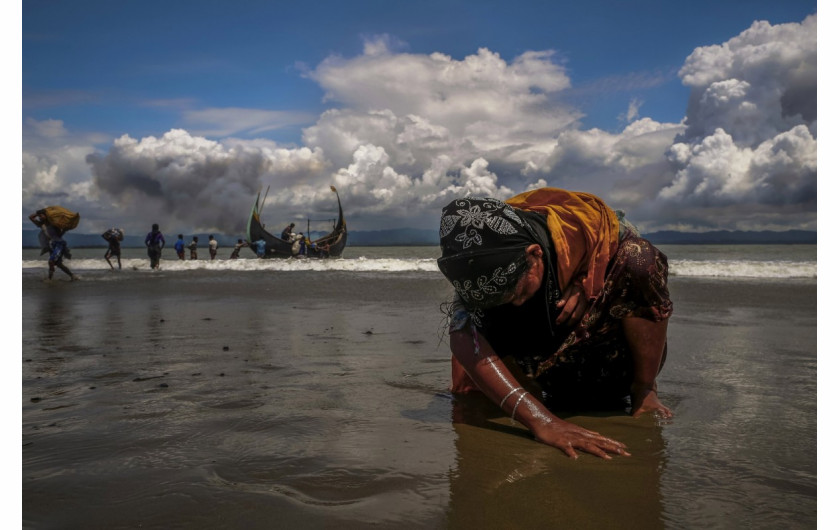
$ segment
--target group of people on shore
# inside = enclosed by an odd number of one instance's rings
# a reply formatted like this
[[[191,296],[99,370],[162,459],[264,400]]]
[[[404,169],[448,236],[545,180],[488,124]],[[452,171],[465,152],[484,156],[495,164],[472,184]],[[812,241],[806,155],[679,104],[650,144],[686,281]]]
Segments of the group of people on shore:
[[[189,244],[185,243],[183,234],[178,234],[178,238],[175,243],[174,246],[177,255],[180,260],[185,260],[185,250],[189,250],[190,254],[190,260],[198,260],[198,247],[199,241],[198,236],[194,236]],[[218,242],[213,235],[208,235],[208,247],[210,258],[211,260],[215,260],[218,248]],[[236,254],[238,258],[238,252]]]
[[[158,270],[160,269],[160,258],[164,247],[165,249],[165,238],[159,230],[158,224],[152,224],[152,231],[148,233],[145,240],[145,244],[148,250],[151,268]],[[173,245],[179,260],[186,260],[186,250],[189,250],[189,260],[198,260],[198,250],[199,240],[198,236],[193,236],[189,244],[185,243],[183,234],[178,234],[178,238]],[[218,252],[218,242],[212,234],[208,236],[208,248],[210,260],[215,260]],[[229,259],[238,259],[240,251],[243,247],[250,246],[249,242],[240,238],[237,242],[231,254]],[[106,232],[103,236],[111,244],[112,240],[105,236],[110,232]],[[106,261],[112,249],[109,246],[109,250],[106,254]]]
[[[63,237],[66,232],[78,225],[79,215],[63,208],[54,206],[38,210],[30,215],[29,219],[43,231],[39,236],[43,253],[49,252],[49,279],[52,279],[56,268],[60,269],[74,280],[79,278],[64,264],[64,258],[71,259],[70,250]],[[296,224],[292,223],[282,232],[281,239],[292,243],[292,256],[297,257],[306,257],[311,254],[322,258],[329,257],[329,243],[318,244],[313,243],[301,233],[295,234],[293,230]],[[102,233],[101,237],[107,242],[108,246],[104,258],[112,270],[122,269],[121,248],[125,235],[125,229],[113,227]],[[159,270],[161,257],[167,241],[158,224],[154,222],[144,241],[150,261],[150,269]],[[178,234],[177,239],[173,246],[179,260],[186,260],[186,251],[189,250],[189,260],[198,260],[199,236],[193,236],[190,242],[186,244],[183,234]],[[218,242],[212,234],[208,236],[208,253],[211,261],[216,259],[218,252]],[[235,245],[229,259],[239,259],[241,248],[252,246],[250,241],[240,238]],[[260,239],[253,242],[258,259],[266,257],[266,240]],[[111,260],[116,259],[116,268]]]
[[[150,268],[160,270],[160,260],[166,243],[164,235],[159,231],[159,226],[156,222],[144,240],[150,260]],[[109,246],[104,257],[113,271],[113,265],[110,260],[111,257],[116,257],[119,269],[121,269],[120,255],[121,251],[121,242],[124,238],[124,229],[112,228],[102,234],[103,239],[107,241]],[[183,234],[179,234],[174,246],[177,257],[181,260],[186,260],[186,249],[190,254],[190,260],[198,260],[199,236],[194,236],[189,244],[185,243]],[[211,261],[216,259],[218,248],[218,242],[213,235],[209,235],[208,249]],[[241,248],[250,244],[246,241],[239,239],[229,259],[237,259]]]
[[[155,223],[145,239],[145,243],[150,261],[151,269],[160,270],[160,261],[165,244],[165,238],[159,229],[159,225]],[[111,228],[101,235],[107,241],[109,246],[104,257],[113,271],[114,267],[109,259],[116,256],[118,266],[121,270],[120,256],[121,252],[121,242],[124,238],[124,230],[119,228]],[[198,236],[193,236],[189,244],[185,242],[183,234],[179,234],[173,246],[179,260],[186,260],[186,250],[189,250],[189,260],[198,260],[198,250],[199,240]],[[218,252],[218,242],[213,235],[208,235],[208,248],[210,260],[215,260]],[[238,259],[241,248],[251,245],[246,240],[238,239],[229,259]]]
[[[30,215],[29,219],[41,230],[39,237],[43,253],[49,252],[49,271],[48,278],[52,280],[56,267],[75,280],[79,278],[64,263],[64,258],[71,259],[70,250],[63,236],[78,224],[79,215],[63,208],[54,206],[38,210]],[[112,270],[116,270],[111,259],[116,259],[117,269],[122,269],[121,256],[121,248],[125,235],[125,229],[114,227],[103,232],[101,236],[108,244],[104,258]],[[160,260],[167,241],[155,222],[144,241],[150,261],[150,267],[155,270],[160,270]],[[174,246],[177,255],[180,260],[186,260],[186,250],[189,250],[190,260],[198,260],[199,236],[194,236],[189,244],[185,243],[183,234],[179,234]],[[210,260],[215,260],[218,252],[218,242],[213,235],[209,235],[208,247]],[[238,239],[229,259],[238,259],[242,248],[251,245],[247,240]],[[265,241],[256,241],[258,257],[264,257],[265,249]]]

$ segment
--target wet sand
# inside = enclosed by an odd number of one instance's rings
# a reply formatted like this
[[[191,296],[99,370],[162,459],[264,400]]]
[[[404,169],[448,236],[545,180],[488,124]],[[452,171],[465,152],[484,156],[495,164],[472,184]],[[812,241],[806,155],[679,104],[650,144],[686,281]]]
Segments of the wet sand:
[[[446,342],[440,343],[442,316],[437,307],[450,293],[446,282],[429,274],[221,272],[102,273],[78,282],[41,282],[41,274],[23,272],[22,404],[23,526],[27,528],[459,528],[587,528],[812,527],[816,525],[816,283],[712,282],[672,279],[676,315],[671,322],[668,362],[660,380],[662,398],[677,414],[672,423],[658,426],[652,418],[633,420],[620,411],[606,414],[575,413],[573,421],[629,444],[633,457],[605,461],[586,455],[575,461],[535,440],[480,396],[454,399],[448,392],[449,356]],[[783,385],[792,389],[782,398],[778,391]]]

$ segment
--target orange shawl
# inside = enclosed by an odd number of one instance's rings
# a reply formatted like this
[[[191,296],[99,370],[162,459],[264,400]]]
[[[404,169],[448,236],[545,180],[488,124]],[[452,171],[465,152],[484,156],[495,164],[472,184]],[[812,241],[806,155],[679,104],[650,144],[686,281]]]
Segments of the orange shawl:
[[[511,206],[527,211],[538,212],[545,215],[557,256],[557,277],[561,290],[565,290],[573,282],[581,283],[589,300],[597,297],[604,283],[608,262],[618,249],[619,223],[614,211],[595,195],[581,192],[573,192],[555,188],[541,188],[514,196],[505,202]]]

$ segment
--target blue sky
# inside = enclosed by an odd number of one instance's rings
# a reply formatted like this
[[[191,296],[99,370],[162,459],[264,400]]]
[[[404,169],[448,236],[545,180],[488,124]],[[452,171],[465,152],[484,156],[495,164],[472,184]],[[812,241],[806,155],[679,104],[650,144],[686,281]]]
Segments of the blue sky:
[[[23,217],[46,202],[64,204],[82,212],[82,231],[95,232],[116,224],[140,232],[155,219],[173,231],[218,231],[236,234],[257,190],[272,185],[271,207],[281,225],[289,218],[334,208],[327,185],[338,184],[351,228],[434,227],[442,205],[460,194],[510,195],[541,184],[595,192],[649,230],[671,228],[687,230],[816,228],[816,64],[816,13],[816,1],[660,2],[337,1],[305,2],[142,1],[23,2],[22,16]],[[711,167],[723,157],[730,167]]]

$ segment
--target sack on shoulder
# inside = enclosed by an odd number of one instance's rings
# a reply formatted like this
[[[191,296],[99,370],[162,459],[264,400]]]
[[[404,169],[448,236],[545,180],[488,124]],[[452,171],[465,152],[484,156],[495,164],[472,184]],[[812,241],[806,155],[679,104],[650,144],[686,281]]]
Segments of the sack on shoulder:
[[[71,230],[77,227],[80,219],[80,215],[60,206],[49,206],[44,209],[48,223],[62,230],[66,231]]]

